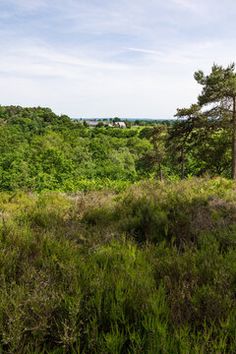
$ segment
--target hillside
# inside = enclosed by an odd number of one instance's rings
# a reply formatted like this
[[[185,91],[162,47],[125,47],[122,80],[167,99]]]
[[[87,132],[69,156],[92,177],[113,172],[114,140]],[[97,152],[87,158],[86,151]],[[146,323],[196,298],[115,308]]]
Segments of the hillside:
[[[130,127],[126,129],[121,129],[114,127],[102,127],[90,128],[83,124],[64,115],[58,116],[47,108],[25,108],[13,106],[0,106],[0,191],[13,191],[18,190],[31,191],[54,190],[69,192],[92,190],[110,189],[118,191],[124,190],[130,184],[145,179],[158,179],[177,180],[191,176],[200,176],[204,175],[230,177],[231,171],[231,145],[229,130],[212,131],[204,128],[204,137],[201,129],[194,129],[186,141],[181,134],[182,125],[178,121],[171,125],[163,123],[139,127]]]
[[[188,353],[235,353],[236,347],[235,297],[236,289],[236,205],[235,182],[219,179],[195,179],[178,183],[168,182],[141,183],[119,194],[106,191],[70,194],[56,192],[28,193],[0,193],[1,226],[0,269],[1,282],[0,295],[0,348],[3,353]]]
[[[139,129],[96,128],[92,129],[87,127],[80,122],[73,120],[66,116],[58,116],[47,108],[25,108],[12,106],[8,107],[1,106],[0,111],[0,190],[14,190],[19,189],[40,191],[45,189],[50,190],[71,191],[91,189],[100,189],[106,187],[112,187],[122,188],[122,186],[139,179],[143,173],[142,168],[139,164],[141,157],[153,148],[147,139],[139,137]]]
[[[168,125],[164,123],[123,129],[99,126],[91,128],[66,116],[58,116],[47,108],[0,107],[0,113],[0,310],[0,353],[81,353],[85,354],[126,353],[167,353],[236,353],[236,298],[236,183],[224,177],[230,177],[231,154],[227,131],[222,129],[205,134],[206,129],[191,127],[191,138],[188,131],[189,120]],[[188,140],[182,138],[187,130]]]

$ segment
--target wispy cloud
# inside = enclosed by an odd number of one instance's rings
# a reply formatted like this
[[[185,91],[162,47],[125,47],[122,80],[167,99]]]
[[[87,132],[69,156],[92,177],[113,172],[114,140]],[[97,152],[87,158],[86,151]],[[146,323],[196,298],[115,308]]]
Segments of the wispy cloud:
[[[8,0],[7,3],[11,6],[14,12],[14,9],[19,10],[20,9],[26,11],[35,11],[47,5],[47,1],[45,0]],[[3,3],[7,1],[3,0]]]
[[[0,66],[0,76],[1,104],[14,103],[25,105],[36,105],[41,104],[50,106],[58,112],[64,112],[73,115],[106,115],[165,117],[172,116],[175,112],[176,107],[187,105],[195,100],[198,89],[192,78],[193,71],[199,68],[208,70],[213,61],[225,64],[234,60],[236,56],[234,41],[236,29],[233,21],[236,11],[236,4],[231,0],[225,0],[225,4],[211,0],[169,0],[164,2],[160,0],[122,0],[118,1],[108,0],[0,0],[0,43],[1,47]]]
[[[202,9],[202,7],[200,1],[192,0],[172,0],[174,4],[183,9],[199,13]]]
[[[157,56],[162,56],[163,58],[164,53],[160,51],[150,49],[140,48],[131,48],[133,47],[127,49],[130,51],[139,53],[148,54],[149,54]]]

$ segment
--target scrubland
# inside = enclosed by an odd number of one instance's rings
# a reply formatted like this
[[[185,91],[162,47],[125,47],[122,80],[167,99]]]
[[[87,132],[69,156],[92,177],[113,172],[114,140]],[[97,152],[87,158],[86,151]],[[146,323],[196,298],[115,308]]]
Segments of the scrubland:
[[[5,353],[113,353],[235,353],[236,349],[236,183],[222,178],[193,178],[182,182],[139,182],[120,192],[108,190],[72,193],[48,192],[0,192],[0,352]]]

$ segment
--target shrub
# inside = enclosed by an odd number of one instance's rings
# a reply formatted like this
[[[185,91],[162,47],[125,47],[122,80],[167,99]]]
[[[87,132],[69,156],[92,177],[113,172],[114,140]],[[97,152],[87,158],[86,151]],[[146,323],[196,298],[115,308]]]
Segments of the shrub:
[[[236,353],[235,295],[236,291],[235,220],[235,196],[232,183],[224,180],[190,180],[176,184],[170,183],[143,183],[119,194],[102,191],[67,195],[59,193],[26,194],[22,193],[0,194],[0,353],[120,353]]]

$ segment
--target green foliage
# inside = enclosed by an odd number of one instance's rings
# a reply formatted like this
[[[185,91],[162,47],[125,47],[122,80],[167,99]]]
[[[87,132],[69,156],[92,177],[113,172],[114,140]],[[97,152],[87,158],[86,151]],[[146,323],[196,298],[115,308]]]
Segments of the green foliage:
[[[163,122],[135,122],[139,127],[129,125],[128,129],[107,127],[102,122],[94,128],[63,115],[59,117],[47,108],[0,107],[0,342],[0,353],[120,353],[124,354],[215,353],[236,353],[236,347],[236,281],[236,207],[235,182],[221,178],[189,178],[205,174],[230,176],[231,162],[231,118],[228,103],[236,99],[234,65],[225,69],[214,65],[209,77],[198,71],[194,78],[204,87],[197,105],[177,110],[177,117],[187,119],[170,124]],[[219,106],[204,112],[202,106],[214,102]],[[180,182],[185,176],[189,179]]]
[[[160,182],[143,182],[128,190],[119,199],[115,205],[107,206],[103,209],[95,207],[87,212],[84,221],[97,226],[105,227],[113,225],[114,229],[126,232],[131,235],[139,242],[153,242],[157,243],[167,239],[170,243],[174,242],[179,248],[196,244],[202,232],[214,232],[215,237],[221,237],[222,247],[226,247],[227,243],[224,234],[226,227],[227,231],[228,242],[230,243],[230,233],[234,234],[234,224],[236,220],[234,217],[234,195],[229,195],[227,202],[222,198],[232,186],[232,182],[222,179],[209,180],[205,179],[194,179],[177,183],[173,182],[164,183]]]
[[[208,119],[206,115],[201,112],[199,105],[192,105],[190,109],[184,109],[178,110],[177,117],[187,117],[187,120],[181,121],[168,125],[164,122],[156,122],[149,125],[124,129],[101,126],[90,128],[78,121],[73,120],[66,116],[58,116],[47,108],[25,108],[12,106],[8,107],[0,106],[0,191],[12,191],[19,190],[32,191],[53,190],[69,192],[96,190],[111,188],[120,191],[125,186],[143,179],[161,179],[174,180],[195,175],[199,176],[207,173],[212,176],[219,175],[229,177],[231,173],[231,138],[227,126],[223,127],[217,123],[217,119]]]
[[[205,75],[202,71],[195,72],[194,77],[197,82],[202,86],[202,91],[198,98],[198,104],[193,104],[188,108],[178,109],[176,115],[179,118],[184,118],[184,120],[176,122],[170,130],[170,141],[172,142],[173,148],[177,148],[177,156],[172,161],[181,164],[181,174],[182,178],[188,173],[201,175],[207,172],[213,175],[222,175],[236,179],[236,80],[235,65],[231,64],[225,68],[221,66],[214,64],[209,75]],[[193,164],[189,165],[189,161],[193,161]]]
[[[173,183],[156,182],[137,185],[119,194],[103,191],[68,195],[57,192],[30,193],[0,193],[0,348],[3,353],[188,353],[235,353],[236,333],[235,317],[236,237],[236,203],[233,182],[222,179],[208,180],[193,179],[185,182]]]
[[[71,191],[109,188],[117,185],[119,191],[121,185],[129,184],[141,177],[139,172],[138,161],[150,148],[147,139],[142,139],[137,136],[138,131],[134,129],[125,129],[97,127],[93,129],[86,127],[79,122],[72,120],[66,116],[58,116],[47,108],[24,108],[12,106],[8,107],[0,106],[0,190],[17,190],[21,189],[34,191],[49,190]]]

